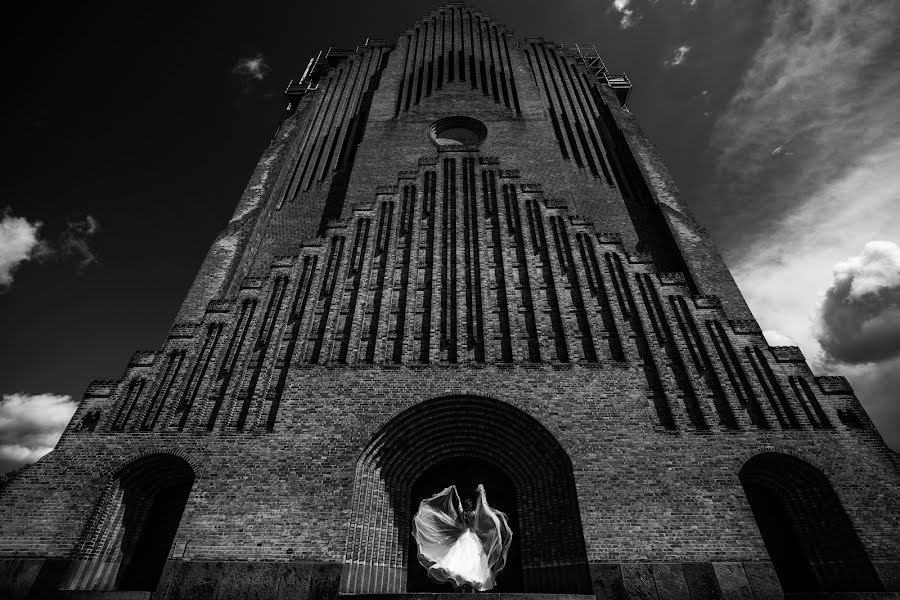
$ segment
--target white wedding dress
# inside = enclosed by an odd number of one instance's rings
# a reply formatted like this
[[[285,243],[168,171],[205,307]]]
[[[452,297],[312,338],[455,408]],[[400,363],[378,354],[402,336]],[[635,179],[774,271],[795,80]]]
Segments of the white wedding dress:
[[[490,508],[487,502],[484,487],[480,484],[477,489],[478,497],[473,511],[463,511],[455,486],[450,486],[439,493],[422,501],[414,520],[412,533],[418,545],[418,557],[420,562],[428,571],[429,576],[439,582],[451,584],[455,589],[466,584],[479,591],[491,590],[495,585],[497,575],[504,566],[512,535],[505,513]]]

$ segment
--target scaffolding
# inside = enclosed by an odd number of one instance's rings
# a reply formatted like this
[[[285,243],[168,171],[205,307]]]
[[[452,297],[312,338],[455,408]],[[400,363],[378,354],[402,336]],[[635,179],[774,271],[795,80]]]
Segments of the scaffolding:
[[[605,82],[614,92],[623,108],[627,108],[627,104],[632,87],[630,80],[627,75],[627,74],[623,73],[620,75],[613,75],[607,74],[605,77]]]
[[[626,109],[632,86],[627,74],[612,75],[608,70],[595,45],[583,45],[575,44],[572,52],[576,61],[582,64],[587,72],[612,89],[621,105]]]
[[[369,46],[371,40],[367,38],[363,46],[358,46],[353,50],[341,50],[331,47],[326,51],[319,51],[315,57],[311,57],[300,79],[289,81],[284,93],[289,103],[287,108],[288,112],[294,111],[300,99],[306,94],[317,89],[321,80],[328,72],[332,68],[343,61],[359,52],[360,48],[365,48]]]
[[[596,77],[601,78],[608,72],[604,62],[600,56],[595,45],[583,45],[575,44],[575,49],[576,59],[583,64],[588,73]]]
[[[290,112],[296,108],[298,102],[305,94],[318,88],[320,78],[324,69],[320,65],[322,62],[323,51],[319,51],[316,56],[310,58],[306,68],[302,76],[297,80],[290,80],[284,92],[288,100],[288,105],[287,110]]]

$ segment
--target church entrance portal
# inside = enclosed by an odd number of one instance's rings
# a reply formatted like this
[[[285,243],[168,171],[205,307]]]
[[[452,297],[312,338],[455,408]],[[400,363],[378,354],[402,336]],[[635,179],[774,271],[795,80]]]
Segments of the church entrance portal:
[[[153,591],[157,586],[168,557],[195,478],[194,470],[184,459],[169,453],[153,453],[134,460],[118,471],[109,483],[84,534],[82,555],[61,589],[74,590],[129,591]]]
[[[785,593],[833,592],[883,592],[883,587],[836,493],[823,473],[805,461],[786,454],[767,452],[751,458],[741,469],[739,476],[763,539]]]
[[[426,573],[410,547],[412,519],[422,498],[429,496],[454,483],[464,496],[473,495],[476,484],[484,483],[489,504],[510,513],[514,544],[508,566],[497,579],[504,591],[556,593],[592,593],[571,460],[554,436],[533,417],[505,402],[474,396],[452,396],[423,401],[396,415],[375,434],[356,465],[348,544],[341,585],[344,593],[392,593],[430,589]]]

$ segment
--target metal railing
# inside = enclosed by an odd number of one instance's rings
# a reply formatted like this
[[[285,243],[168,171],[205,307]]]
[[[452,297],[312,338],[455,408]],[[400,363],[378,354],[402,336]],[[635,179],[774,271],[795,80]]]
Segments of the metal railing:
[[[577,62],[581,63],[589,74],[595,76],[598,80],[611,88],[622,106],[625,108],[632,88],[632,84],[626,73],[613,75],[609,72],[595,45],[585,45],[575,44],[574,48],[570,49],[571,54]]]

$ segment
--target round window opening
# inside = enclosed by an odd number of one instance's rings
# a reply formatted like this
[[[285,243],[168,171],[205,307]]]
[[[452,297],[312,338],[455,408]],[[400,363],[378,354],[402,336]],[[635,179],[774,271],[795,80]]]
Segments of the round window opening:
[[[482,122],[469,117],[456,116],[443,118],[435,122],[431,127],[429,133],[430,137],[435,144],[441,147],[454,146],[478,146],[486,138],[487,128]]]

